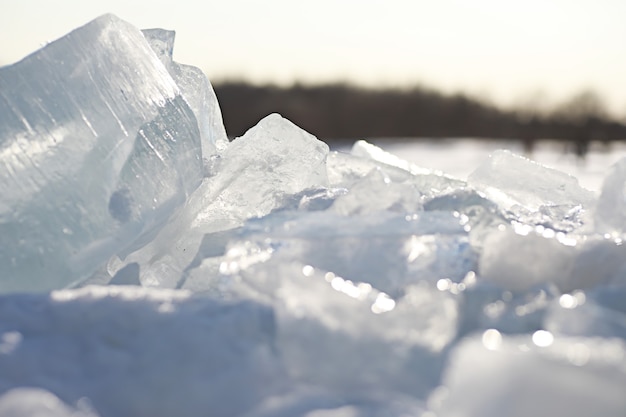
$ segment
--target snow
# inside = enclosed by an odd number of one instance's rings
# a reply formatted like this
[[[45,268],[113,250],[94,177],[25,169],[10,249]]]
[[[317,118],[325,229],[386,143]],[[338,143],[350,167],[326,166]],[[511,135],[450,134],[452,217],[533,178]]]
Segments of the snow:
[[[406,415],[452,417],[624,415],[626,378],[626,257],[624,241],[624,159],[608,171],[599,192],[582,187],[575,177],[509,152],[497,151],[464,174],[437,171],[403,159],[363,140],[344,152],[330,151],[327,145],[279,115],[269,115],[241,137],[228,143],[213,88],[200,70],[172,61],[174,32],[158,29],[141,31],[111,15],[102,16],[12,66],[0,68],[0,189],[4,195],[0,208],[0,415],[21,416],[362,416]]]

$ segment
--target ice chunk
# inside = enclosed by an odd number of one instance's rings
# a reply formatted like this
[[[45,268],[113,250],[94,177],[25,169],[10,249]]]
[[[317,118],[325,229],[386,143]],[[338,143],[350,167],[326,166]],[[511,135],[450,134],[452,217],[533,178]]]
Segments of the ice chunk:
[[[602,187],[602,191],[595,209],[595,225],[597,230],[601,233],[615,233],[620,234],[626,232],[626,157],[616,163],[611,169],[604,181]]]
[[[516,291],[523,291],[538,285],[554,284],[563,292],[588,288],[611,281],[619,276],[625,265],[626,247],[622,245],[620,240],[616,241],[595,235],[589,236],[570,235],[540,226],[534,227],[514,222],[513,227],[499,227],[487,234],[484,240],[479,262],[479,271],[481,276],[505,289]]]
[[[223,262],[238,270],[250,264],[276,257],[285,262],[298,262],[329,271],[349,280],[366,283],[393,296],[402,295],[407,286],[422,281],[428,281],[434,285],[439,279],[448,279],[452,282],[460,282],[469,271],[476,269],[476,253],[472,250],[465,231],[458,218],[450,213],[431,212],[406,216],[386,213],[357,217],[348,217],[330,212],[315,212],[298,213],[288,212],[275,213],[262,219],[248,222],[240,232],[238,237],[232,239]],[[207,280],[203,286],[206,291],[211,284]],[[201,283],[195,282],[195,288],[200,288]],[[201,281],[203,275],[194,274]]]
[[[619,337],[626,340],[626,314],[600,305],[582,292],[578,291],[573,293],[565,293],[553,302],[545,320],[545,328],[555,334],[570,336],[589,337]]]
[[[14,388],[0,396],[0,415],[14,417],[97,417],[96,413],[89,409],[85,399],[79,400],[78,407],[74,408],[66,404],[56,396],[50,392],[43,389],[35,388]]]
[[[415,186],[409,183],[394,183],[381,169],[375,169],[352,186],[347,194],[337,198],[332,205],[331,210],[344,215],[351,215],[369,213],[386,210],[404,214],[409,213],[414,213],[421,210],[420,194]]]
[[[532,230],[523,235],[511,227],[503,227],[491,232],[485,239],[479,262],[479,272],[481,277],[495,283],[504,289],[516,291],[524,291],[536,286],[553,282],[563,283],[571,275],[576,249],[573,245],[565,245],[554,238],[546,237]]]
[[[207,201],[208,205],[199,213],[196,224],[213,225],[218,221],[239,225],[248,218],[260,217],[281,206],[285,198],[309,188],[328,185],[325,161],[329,151],[328,146],[278,114],[272,114],[263,119],[243,136],[234,140],[222,155],[216,175],[207,182],[207,195],[216,201]]]
[[[457,188],[465,186],[465,182],[446,175],[439,171],[434,171],[416,166],[394,155],[389,153],[378,147],[363,140],[358,140],[352,147],[351,154],[367,160],[375,161],[385,171],[391,171],[399,169],[413,174],[408,178],[421,193],[427,195],[431,195]]]
[[[102,416],[171,416],[238,415],[281,388],[285,377],[274,352],[275,326],[273,311],[250,301],[226,302],[191,296],[187,291],[181,291],[109,286],[57,291],[40,295],[0,296],[0,394],[21,386],[38,387],[49,391],[70,404],[75,404],[84,397],[89,398],[95,411]]]
[[[626,344],[618,339],[568,338],[555,337],[545,330],[538,330],[531,336],[506,337],[491,329],[460,344],[452,353],[450,362],[443,379],[444,385],[433,393],[428,403],[432,411],[442,417],[555,416],[585,417],[595,415],[617,417],[622,416],[626,407],[626,398],[623,394],[623,389],[626,384]]]
[[[223,124],[221,112],[214,90],[209,80],[200,68],[182,64],[173,61],[173,49],[175,32],[162,29],[146,29],[142,32],[167,69],[179,88],[186,101],[190,106],[196,117],[200,131],[202,142],[202,155],[207,158],[219,151],[224,150],[228,143],[226,132]]]
[[[499,204],[504,208],[508,209],[515,205],[521,205],[534,211],[538,210],[541,206],[564,205],[574,206],[580,204],[586,207],[591,205],[595,198],[593,193],[579,186],[577,179],[565,173],[547,167],[507,151],[498,151],[489,157],[488,161],[476,169],[468,178],[468,184],[487,195],[486,196]]]
[[[269,398],[252,412],[247,413],[242,417],[377,417],[400,416],[421,416],[425,409],[424,403],[409,395],[402,395],[392,392],[384,391],[379,387],[373,390],[348,395],[339,392],[327,390],[321,387],[309,386],[297,386],[283,395]]]
[[[364,141],[358,141],[352,149],[352,155],[338,152],[330,152],[327,164],[330,184],[337,187],[352,187],[355,183],[374,170],[380,171],[393,182],[404,183],[411,183],[414,188],[422,194],[429,197],[465,186],[465,182],[439,173],[417,167]]]
[[[467,288],[463,293],[464,297],[463,307],[461,312],[460,335],[466,335],[478,331],[484,331],[491,328],[504,333],[512,333],[516,334],[532,332],[539,328],[543,325],[546,312],[551,304],[558,296],[558,292],[549,287],[533,289],[525,292],[517,293],[497,288],[474,277],[476,281],[475,285],[471,285],[465,280]]]
[[[367,158],[384,163],[384,164],[397,167],[407,171],[413,174],[421,174],[425,175],[433,173],[432,171],[418,166],[400,158],[364,140],[359,140],[354,143],[351,150],[351,154],[358,157]]]
[[[407,180],[413,175],[409,172],[397,167],[389,166],[374,160],[354,156],[349,154],[334,151],[329,153],[327,160],[327,168],[329,183],[335,187],[350,187],[356,182],[374,170],[380,170],[393,181],[398,182],[402,182]]]
[[[297,262],[286,262],[279,258],[263,259],[262,252],[242,253],[237,268],[233,268],[232,260],[222,268],[233,273],[221,283],[222,297],[251,298],[274,304],[277,316],[277,346],[282,353],[289,374],[295,380],[324,387],[338,392],[357,393],[365,389],[390,389],[415,395],[424,395],[436,380],[443,360],[442,353],[456,335],[458,308],[458,298],[448,292],[443,292],[424,282],[408,286],[403,297],[394,298],[366,283],[348,280],[331,272]],[[256,262],[250,262],[256,254]]]
[[[58,288],[86,276],[113,254],[126,248],[142,246],[201,182],[202,172],[200,137],[195,116],[181,95],[179,90],[138,29],[112,15],[105,15],[74,31],[13,65],[0,69],[0,224],[0,263],[3,269],[0,291]]]
[[[290,203],[293,196],[309,188],[316,189],[328,185],[325,162],[328,151],[328,146],[279,115],[274,114],[263,119],[242,137],[234,140],[218,159],[218,168],[213,176],[206,178],[196,192],[191,195],[182,213],[171,221],[151,243],[135,253],[129,254],[112,271],[113,275],[120,267],[133,262],[140,264],[140,278],[143,285],[175,287],[194,258],[199,249],[205,234],[227,230],[241,226],[248,218],[259,217]]]

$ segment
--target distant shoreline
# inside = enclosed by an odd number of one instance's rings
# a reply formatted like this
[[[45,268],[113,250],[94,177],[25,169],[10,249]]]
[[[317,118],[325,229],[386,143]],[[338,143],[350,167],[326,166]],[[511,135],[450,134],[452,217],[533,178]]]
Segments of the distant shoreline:
[[[591,142],[606,142],[626,140],[626,125],[609,117],[601,99],[592,92],[582,92],[553,110],[542,112],[536,109],[506,110],[462,94],[448,95],[422,87],[407,89],[372,89],[340,83],[319,85],[294,85],[289,87],[250,84],[242,81],[225,81],[214,85],[228,134],[233,137],[241,136],[260,119],[271,113],[277,112],[318,137],[330,143],[345,142],[368,137],[401,139],[412,138],[443,138],[510,139],[520,141],[531,151],[536,141],[547,139],[572,142],[577,154],[585,155]]]

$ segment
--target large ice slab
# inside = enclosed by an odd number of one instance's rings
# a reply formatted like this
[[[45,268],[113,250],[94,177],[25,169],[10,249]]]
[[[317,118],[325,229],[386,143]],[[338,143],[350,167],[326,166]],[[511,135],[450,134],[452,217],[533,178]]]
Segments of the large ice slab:
[[[623,389],[626,384],[626,344],[618,339],[556,337],[544,330],[538,330],[530,336],[506,337],[494,329],[490,329],[461,343],[452,354],[449,366],[444,375],[442,387],[432,394],[428,404],[438,417],[486,417],[507,415],[513,417],[542,416],[557,416],[584,417],[594,415],[618,417],[623,415],[626,405]]]
[[[412,395],[422,396],[433,387],[442,366],[446,347],[456,336],[459,298],[449,292],[439,291],[436,287],[425,282],[404,286],[403,296],[390,296],[366,282],[353,281],[326,270],[296,261],[288,261],[280,256],[268,259],[272,249],[261,250],[251,246],[229,251],[229,255],[220,268],[227,274],[212,282],[211,288],[203,290],[220,298],[235,299],[251,299],[273,304],[276,312],[276,345],[283,357],[287,371],[293,380],[326,388],[338,393],[353,394],[390,389]],[[210,273],[210,265],[204,265],[194,271],[193,279],[198,280]]]
[[[200,136],[195,116],[174,82],[139,30],[112,15],[105,15],[74,31],[13,65],[0,69],[0,245],[0,262],[3,266],[0,291],[58,288],[87,275],[114,253],[133,245],[141,246],[153,230],[158,229],[200,183],[202,172]]]
[[[0,395],[18,387],[35,387],[48,391],[72,406],[87,397],[96,412],[103,416],[194,416],[205,415],[227,416],[241,414],[268,396],[282,390],[285,377],[273,347],[275,336],[275,319],[271,309],[250,301],[226,302],[193,296],[187,291],[161,290],[128,286],[122,287],[111,286],[55,291],[49,294],[2,296],[0,302]]]

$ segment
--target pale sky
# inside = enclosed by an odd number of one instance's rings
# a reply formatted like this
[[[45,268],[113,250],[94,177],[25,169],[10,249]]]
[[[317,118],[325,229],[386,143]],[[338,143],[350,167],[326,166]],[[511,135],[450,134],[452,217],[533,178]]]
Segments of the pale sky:
[[[603,96],[613,113],[626,118],[626,1],[620,0],[379,0],[268,0],[262,1],[240,0],[201,1],[123,0],[91,1],[3,0],[0,15],[0,63],[11,63],[101,14],[111,12],[141,28],[160,27],[176,30],[175,60],[201,67],[211,79],[242,78],[258,82],[290,83],[294,81],[319,82],[339,80],[368,85],[401,86],[418,83],[447,92],[463,92],[486,97],[496,103],[508,106],[533,99],[540,106],[560,101],[584,89],[593,89]]]

